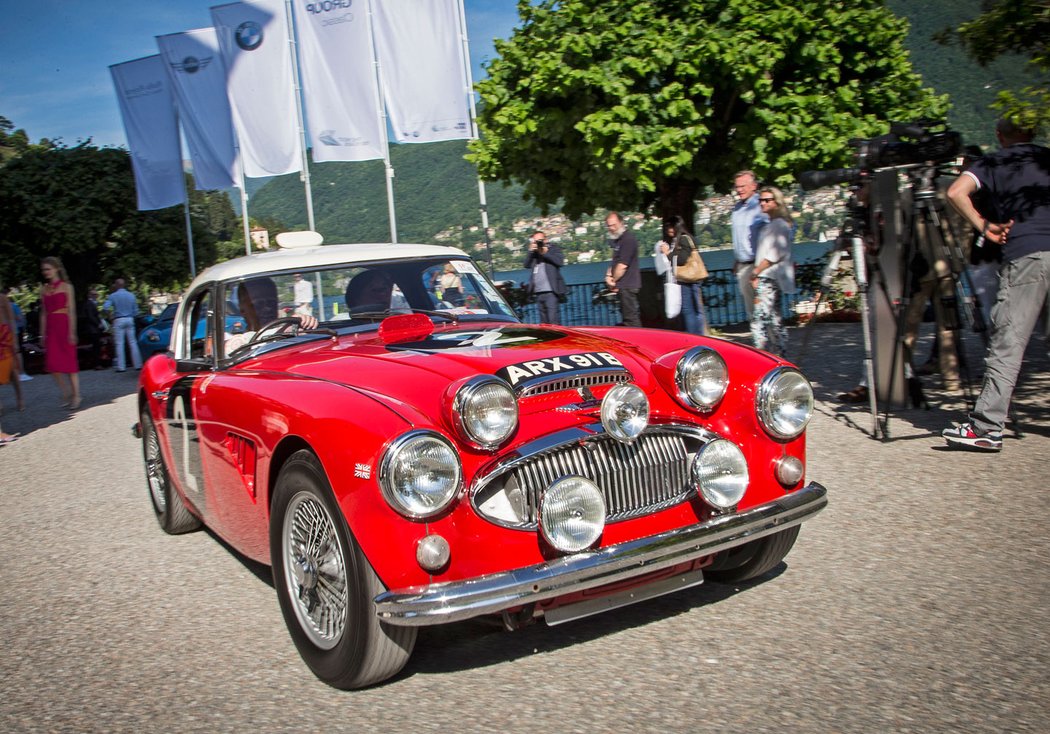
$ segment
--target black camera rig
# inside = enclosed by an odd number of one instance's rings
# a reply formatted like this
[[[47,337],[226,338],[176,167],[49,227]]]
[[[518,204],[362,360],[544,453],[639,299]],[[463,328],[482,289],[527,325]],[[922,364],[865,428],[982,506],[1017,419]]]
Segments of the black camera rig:
[[[859,182],[876,169],[923,164],[940,164],[954,161],[963,150],[962,136],[957,132],[946,129],[943,124],[922,120],[911,123],[891,123],[889,134],[867,139],[851,139],[848,144],[855,149],[856,167],[804,172],[799,177],[800,186],[807,191],[839,183]]]

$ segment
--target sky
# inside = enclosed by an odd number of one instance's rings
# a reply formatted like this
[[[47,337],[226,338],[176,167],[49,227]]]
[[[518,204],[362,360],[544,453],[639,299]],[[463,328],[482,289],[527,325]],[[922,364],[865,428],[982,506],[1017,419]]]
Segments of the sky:
[[[210,7],[223,4],[224,0],[65,0],[55,3],[30,3],[23,0],[0,0],[0,115],[25,131],[32,142],[45,138],[73,145],[89,137],[96,146],[127,146],[109,69],[111,65],[158,53],[154,36],[211,26]],[[518,21],[515,0],[464,0],[474,80],[482,75],[480,64],[494,55],[493,38],[508,38]]]

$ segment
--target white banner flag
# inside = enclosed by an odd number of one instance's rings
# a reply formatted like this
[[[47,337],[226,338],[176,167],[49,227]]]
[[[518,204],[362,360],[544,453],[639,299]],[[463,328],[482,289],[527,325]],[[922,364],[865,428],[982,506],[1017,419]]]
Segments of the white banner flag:
[[[168,76],[160,56],[154,55],[140,59],[110,66],[132,163],[139,210],[156,210],[183,203],[186,199],[186,192],[176,114]]]
[[[301,171],[302,167],[295,102],[293,73],[289,48],[284,0],[256,0],[211,7],[211,13],[227,73],[227,93],[247,177],[266,177]]]
[[[303,97],[309,129],[309,137],[313,161],[358,161],[384,158],[386,139],[381,123],[368,17],[368,0],[293,0],[295,24],[298,31]]]
[[[397,142],[429,142],[469,138],[471,131],[463,48],[458,12],[458,0],[382,0],[374,4],[374,32],[386,105]]]
[[[239,183],[237,153],[229,103],[226,94],[225,71],[214,28],[206,28],[156,37],[157,43],[171,80],[183,130],[190,152],[197,189],[221,189],[235,186]]]

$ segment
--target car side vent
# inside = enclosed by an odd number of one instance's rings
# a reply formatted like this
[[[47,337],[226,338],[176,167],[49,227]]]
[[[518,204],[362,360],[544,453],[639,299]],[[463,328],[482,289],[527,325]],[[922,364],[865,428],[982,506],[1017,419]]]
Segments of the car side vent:
[[[250,496],[254,499],[256,495],[255,477],[256,473],[256,445],[249,439],[230,432],[227,436],[224,443],[229,452]]]

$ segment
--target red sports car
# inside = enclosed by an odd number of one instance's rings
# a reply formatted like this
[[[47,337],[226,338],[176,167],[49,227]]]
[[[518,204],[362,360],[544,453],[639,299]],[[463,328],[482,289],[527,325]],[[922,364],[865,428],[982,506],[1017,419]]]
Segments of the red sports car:
[[[138,434],[142,437],[150,497],[162,529],[175,534],[206,525],[246,556],[271,565],[280,606],[299,654],[319,678],[340,689],[370,685],[398,673],[411,654],[419,627],[493,614],[516,626],[541,618],[552,625],[710,581],[738,581],[764,574],[782,561],[796,540],[800,524],[826,506],[826,489],[805,479],[805,430],[813,409],[812,387],[795,367],[764,352],[723,341],[663,330],[565,327],[523,324],[478,267],[460,250],[438,246],[377,244],[298,247],[255,255],[217,265],[196,277],[178,308],[170,352],[147,362],[140,381]],[[225,310],[235,307],[249,322],[246,335],[225,333]]]

